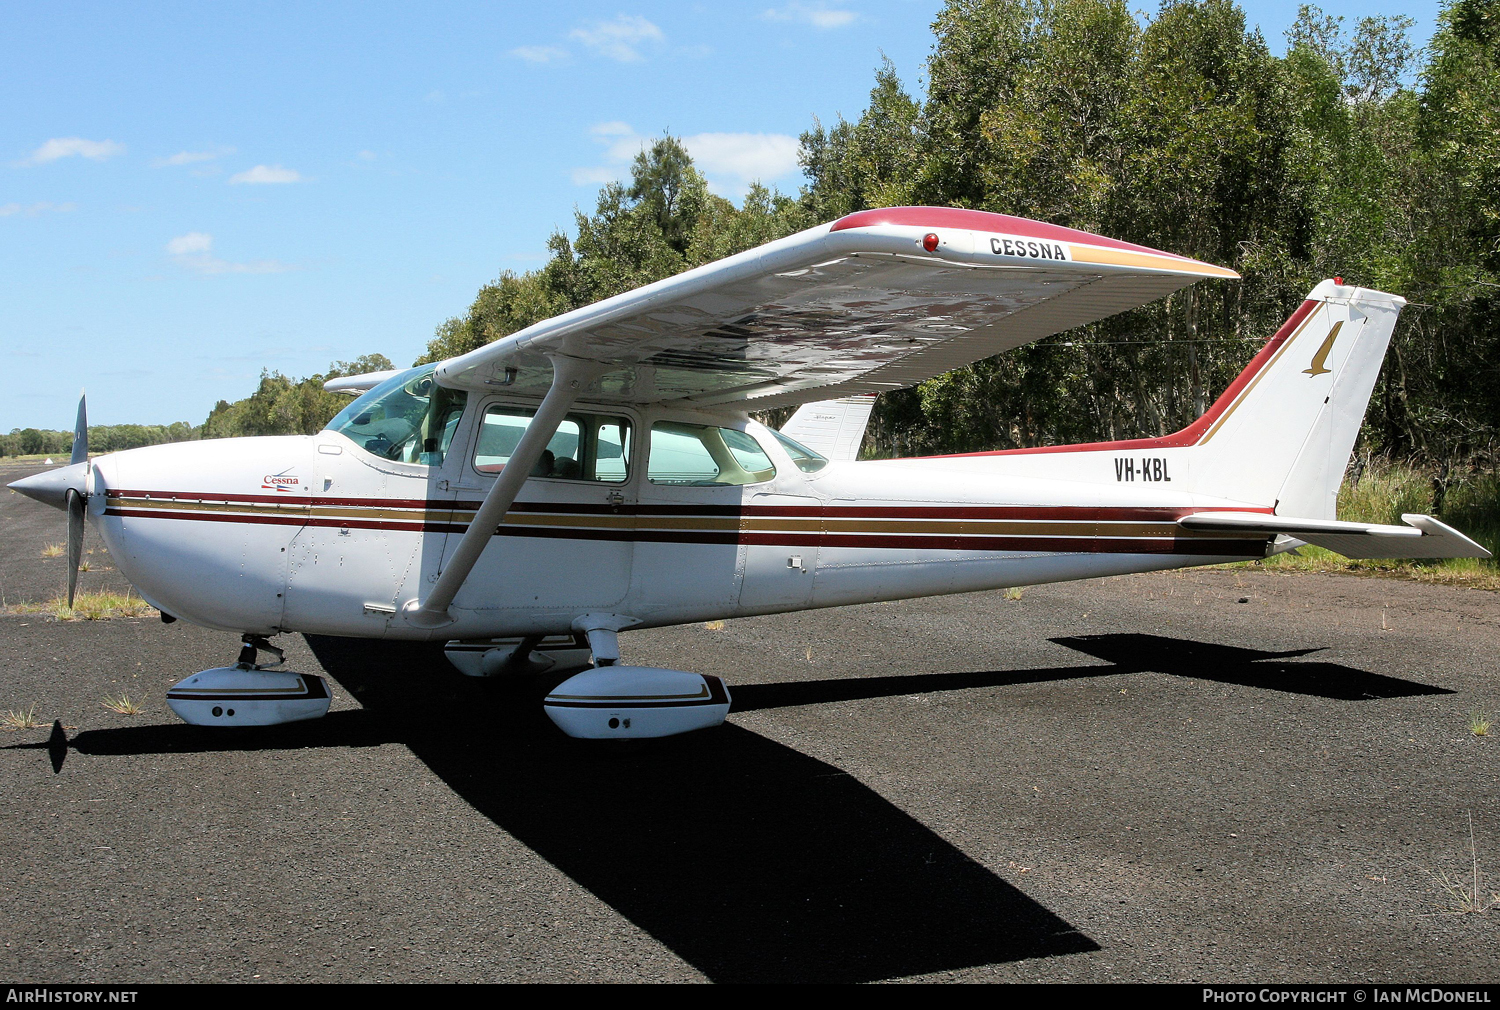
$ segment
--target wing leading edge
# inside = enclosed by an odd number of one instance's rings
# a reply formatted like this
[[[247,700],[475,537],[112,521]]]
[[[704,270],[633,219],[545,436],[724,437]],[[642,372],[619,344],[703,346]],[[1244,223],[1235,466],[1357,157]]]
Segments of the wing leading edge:
[[[478,390],[503,388],[540,397],[552,382],[551,354],[617,365],[598,380],[591,399],[756,410],[900,388],[1063,330],[1146,304],[1202,278],[1237,278],[1232,270],[1072,229],[997,214],[947,208],[891,208],[861,212],[533,325],[438,366],[437,378],[444,385]]]

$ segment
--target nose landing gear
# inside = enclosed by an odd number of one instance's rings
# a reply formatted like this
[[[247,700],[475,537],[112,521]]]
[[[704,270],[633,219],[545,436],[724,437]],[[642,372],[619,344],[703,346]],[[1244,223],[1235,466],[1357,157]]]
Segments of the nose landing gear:
[[[325,680],[317,676],[271,669],[284,663],[284,651],[271,645],[265,636],[245,634],[236,665],[202,671],[174,685],[167,693],[168,705],[188,724],[208,726],[263,726],[319,718],[327,713],[331,700]],[[274,655],[274,662],[262,664],[258,662],[261,651]]]

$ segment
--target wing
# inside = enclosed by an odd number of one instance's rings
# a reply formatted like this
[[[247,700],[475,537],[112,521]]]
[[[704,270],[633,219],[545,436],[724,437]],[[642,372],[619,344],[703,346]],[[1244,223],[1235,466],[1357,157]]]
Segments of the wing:
[[[621,402],[756,410],[900,388],[1043,337],[1148,303],[1202,278],[1237,278],[1229,269],[1079,231],[1003,215],[947,208],[891,208],[858,213],[534,325],[439,365],[436,376],[443,385],[473,389],[505,388],[540,397],[552,380],[549,355],[561,354],[619,365],[601,379],[591,396]]]
[[[1178,525],[1186,529],[1288,536],[1357,559],[1392,558],[1438,558],[1459,557],[1488,558],[1492,553],[1465,535],[1430,516],[1403,513],[1401,519],[1409,525],[1401,526],[1275,516],[1258,513],[1205,512],[1185,516],[1178,520]]]
[[[402,370],[388,370],[356,375],[338,377],[324,382],[323,390],[333,392],[340,392],[356,396],[397,375],[402,374]]]

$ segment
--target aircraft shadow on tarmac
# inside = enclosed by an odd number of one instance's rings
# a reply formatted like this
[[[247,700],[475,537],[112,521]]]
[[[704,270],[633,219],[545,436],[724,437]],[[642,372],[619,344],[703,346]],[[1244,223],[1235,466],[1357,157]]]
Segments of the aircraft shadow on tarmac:
[[[733,711],[742,711],[943,691],[1015,685],[1150,672],[1320,697],[1340,702],[1454,693],[1446,689],[1327,662],[1278,662],[1319,652],[1319,648],[1272,652],[1144,634],[1105,634],[1051,639],[1055,643],[1101,659],[1111,664],[1044,668],[1026,670],[883,676],[739,686],[733,688]]]
[[[659,741],[591,742],[568,740],[547,721],[539,703],[556,678],[519,677],[477,681],[457,676],[433,647],[308,636],[320,664],[364,706],[309,723],[236,731],[175,725],[87,731],[68,741],[59,725],[45,746],[58,771],[69,748],[93,755],[404,744],[475,808],[700,970],[718,981],[863,981],[1099,949],[1095,942],[841,770],[736,726]],[[873,677],[734,687],[736,711],[1153,671],[1348,701],[1445,693],[1442,689],[1329,663],[1287,661],[1318,649],[1277,653],[1128,633],[1053,640],[1110,663],[1020,671]]]
[[[428,647],[308,636],[322,667],[364,706],[309,723],[234,732],[181,725],[84,731],[63,746],[92,755],[404,744],[478,811],[715,981],[867,981],[1100,949],[1094,941],[842,770],[737,726],[654,741],[582,741],[567,739],[545,718],[540,701],[557,679],[517,676],[479,682],[456,674],[439,651]]]

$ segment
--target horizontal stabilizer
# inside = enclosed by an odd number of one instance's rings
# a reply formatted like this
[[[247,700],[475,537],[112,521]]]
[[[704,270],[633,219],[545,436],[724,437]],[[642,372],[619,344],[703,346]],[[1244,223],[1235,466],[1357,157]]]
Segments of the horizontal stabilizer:
[[[1278,516],[1249,512],[1211,512],[1183,516],[1177,524],[1187,530],[1243,533],[1288,536],[1354,559],[1405,558],[1492,557],[1488,550],[1460,532],[1430,516],[1403,513],[1404,526]]]

